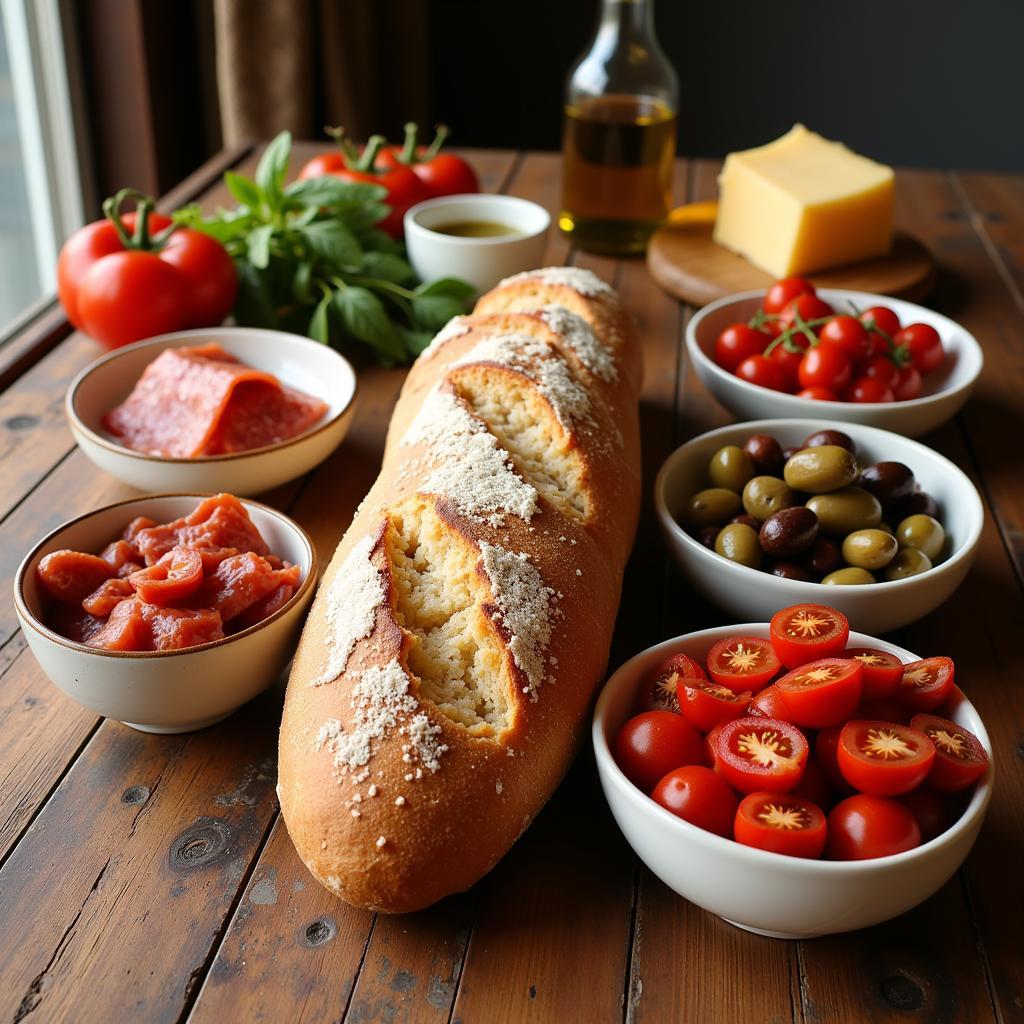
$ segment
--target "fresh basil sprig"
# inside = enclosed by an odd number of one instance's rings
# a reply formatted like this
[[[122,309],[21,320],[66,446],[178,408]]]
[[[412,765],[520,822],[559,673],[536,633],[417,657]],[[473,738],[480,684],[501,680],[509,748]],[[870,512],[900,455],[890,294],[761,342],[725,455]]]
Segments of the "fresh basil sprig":
[[[475,291],[468,283],[451,277],[420,284],[404,255],[404,247],[375,226],[389,214],[384,186],[346,181],[327,176],[285,183],[291,152],[291,134],[283,131],[266,147],[253,179],[228,171],[223,181],[238,205],[207,217],[194,205],[175,212],[174,221],[205,232],[223,244],[235,260],[240,285],[233,314],[239,324],[299,332],[337,348],[354,341],[368,347],[379,361],[389,366],[407,362],[423,350],[436,332],[452,317],[464,312]]]

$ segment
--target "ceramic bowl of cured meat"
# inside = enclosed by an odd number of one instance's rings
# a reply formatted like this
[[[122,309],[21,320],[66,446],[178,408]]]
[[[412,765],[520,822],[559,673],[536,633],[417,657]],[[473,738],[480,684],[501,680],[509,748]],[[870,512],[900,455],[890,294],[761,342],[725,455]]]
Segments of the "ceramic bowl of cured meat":
[[[228,492],[245,496],[260,493],[306,473],[329,456],[343,440],[351,420],[356,389],[355,373],[347,360],[329,347],[297,335],[255,328],[221,327],[177,332],[120,348],[86,367],[70,385],[64,404],[75,442],[95,465],[127,484],[148,491]]]
[[[122,501],[67,522],[39,541],[22,561],[14,581],[14,604],[27,643],[46,675],[63,693],[92,711],[149,733],[180,733],[202,728],[221,720],[275,682],[290,661],[315,587],[318,567],[314,547],[305,532],[288,517],[268,506],[225,495],[156,495]],[[187,578],[189,560],[199,567],[199,580]]]

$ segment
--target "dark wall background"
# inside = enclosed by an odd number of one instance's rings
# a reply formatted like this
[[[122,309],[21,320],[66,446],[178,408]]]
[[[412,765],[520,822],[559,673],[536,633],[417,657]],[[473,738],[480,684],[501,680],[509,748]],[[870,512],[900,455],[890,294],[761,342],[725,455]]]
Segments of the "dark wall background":
[[[658,38],[681,78],[680,151],[686,155],[716,156],[771,140],[799,121],[870,156],[893,164],[1024,171],[1024,0],[656,0]],[[457,145],[559,147],[562,90],[567,69],[589,43],[599,0],[431,0],[432,107],[437,118],[454,126]]]

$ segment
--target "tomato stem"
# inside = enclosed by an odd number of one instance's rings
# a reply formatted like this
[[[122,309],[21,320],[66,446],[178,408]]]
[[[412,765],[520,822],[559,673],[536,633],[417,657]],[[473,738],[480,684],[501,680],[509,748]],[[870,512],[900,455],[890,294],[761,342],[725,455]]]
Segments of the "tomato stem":
[[[404,126],[404,140],[402,149],[397,158],[398,162],[411,166],[418,162],[416,151],[418,128],[417,124],[413,122],[407,122]]]
[[[179,225],[173,224],[155,236],[150,234],[150,217],[155,207],[155,199],[131,188],[123,188],[112,197],[107,198],[102,205],[103,213],[112,223],[124,250],[151,251],[158,250]],[[136,202],[136,220],[134,233],[129,235],[123,223],[121,208],[128,198]]]
[[[375,166],[376,160],[382,148],[386,143],[385,137],[381,135],[373,135],[368,140],[360,157],[352,169],[371,174],[380,173]]]
[[[433,159],[441,149],[450,133],[450,129],[445,124],[438,124],[435,128],[435,137],[429,146],[422,155],[416,162],[427,162]]]
[[[346,135],[343,127],[326,125],[324,129],[325,133],[337,143],[346,166],[352,169],[359,169],[359,162],[360,158],[357,147]]]

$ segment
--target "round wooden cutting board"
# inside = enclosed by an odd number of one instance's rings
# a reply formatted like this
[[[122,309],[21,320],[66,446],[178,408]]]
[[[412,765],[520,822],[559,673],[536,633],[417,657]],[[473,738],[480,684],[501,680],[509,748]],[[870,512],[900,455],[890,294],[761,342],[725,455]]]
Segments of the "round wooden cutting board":
[[[772,276],[754,266],[744,258],[717,245],[711,238],[718,203],[711,201],[681,207],[671,213],[669,222],[653,234],[647,250],[647,265],[651,274],[661,287],[684,302],[700,306],[737,292],[767,288],[775,281]],[[935,267],[930,252],[914,236],[896,231],[892,252],[882,257],[822,272],[807,275],[817,286],[839,288],[883,294],[915,301],[924,298],[932,288]]]

